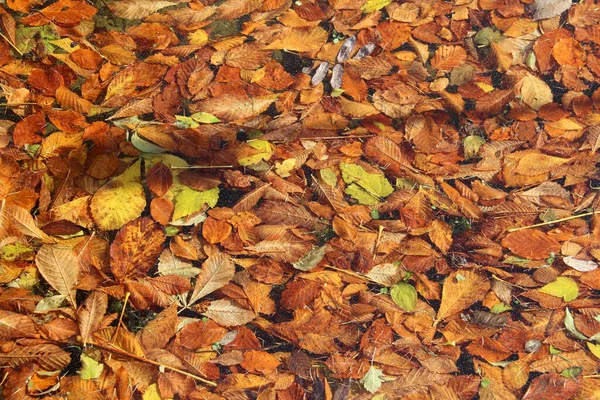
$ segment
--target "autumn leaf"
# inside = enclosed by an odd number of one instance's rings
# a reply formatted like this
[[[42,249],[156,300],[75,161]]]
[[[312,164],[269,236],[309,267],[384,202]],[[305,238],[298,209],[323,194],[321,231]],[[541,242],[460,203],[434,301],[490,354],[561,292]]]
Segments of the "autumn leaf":
[[[110,181],[97,191],[92,198],[90,205],[91,212],[96,222],[100,228],[110,230],[118,229],[127,223],[139,217],[146,205],[146,199],[144,194],[144,190],[140,182],[141,178],[140,165],[138,161],[131,166],[122,174]]]
[[[460,270],[449,275],[443,287],[441,303],[436,318],[436,323],[468,307],[476,301],[482,299],[485,294],[490,288],[489,282],[482,276],[472,270]]]
[[[111,270],[117,280],[121,282],[126,279],[143,276],[153,267],[163,249],[163,245],[165,240],[165,235],[162,229],[148,217],[143,217],[126,224],[119,230],[110,248],[110,260]],[[144,243],[144,246],[139,246],[140,243]]]
[[[196,278],[194,290],[190,296],[188,304],[192,304],[202,298],[227,284],[233,277],[235,273],[235,267],[228,255],[218,252],[217,253],[210,255],[202,265],[200,272]]]
[[[73,307],[76,307],[76,286],[79,276],[79,265],[76,254],[73,250],[57,245],[43,245],[40,249],[36,256],[36,264],[40,273],[49,284],[69,301]]]

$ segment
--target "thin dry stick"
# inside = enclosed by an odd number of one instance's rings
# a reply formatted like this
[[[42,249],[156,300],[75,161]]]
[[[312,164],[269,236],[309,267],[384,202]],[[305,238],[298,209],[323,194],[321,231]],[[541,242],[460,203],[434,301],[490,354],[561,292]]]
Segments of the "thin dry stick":
[[[522,227],[508,229],[508,232],[513,232],[542,226],[551,225],[556,223],[568,221],[570,220],[579,218],[589,216],[596,214],[600,214],[600,211],[593,211],[595,212],[590,212],[563,218],[551,221],[540,223]]]
[[[344,273],[353,277],[371,282],[376,283],[377,283],[368,277],[364,275],[351,271],[338,268],[330,265],[326,265],[325,268],[328,269],[334,270],[339,272]]]
[[[15,44],[13,44],[11,40],[7,39],[9,38],[4,35],[5,34],[0,33],[0,37],[2,37],[14,50],[18,52],[20,56],[23,56],[23,53],[17,48]]]
[[[180,166],[171,166],[171,169],[209,169],[228,168],[232,168],[235,166],[231,165],[217,165],[215,166],[188,166],[184,167]]]
[[[127,352],[119,348],[115,347],[110,344],[106,345],[96,342],[91,342],[90,345],[107,351],[116,354],[127,357],[132,359],[176,372],[192,378],[206,385],[216,387],[217,383],[206,379],[188,372],[172,366],[167,365],[142,357]]]
[[[126,292],[122,310],[120,314],[118,323],[114,333],[111,338],[109,343],[112,344],[112,343],[117,335],[122,324],[122,320],[124,315],[128,300],[130,296],[130,292]]]

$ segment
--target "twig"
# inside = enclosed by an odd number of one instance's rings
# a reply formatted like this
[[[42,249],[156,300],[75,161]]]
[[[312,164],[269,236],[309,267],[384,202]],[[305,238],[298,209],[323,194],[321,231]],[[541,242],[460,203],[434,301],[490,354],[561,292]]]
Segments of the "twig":
[[[17,48],[15,44],[11,43],[13,42],[7,38],[4,34],[0,33],[0,37],[2,37],[13,49],[18,52],[20,56],[21,56],[25,55]]]
[[[364,280],[374,283],[378,283],[368,277],[364,275],[357,273],[356,272],[338,268],[330,265],[326,265],[325,268],[327,269],[334,270],[339,272],[344,273],[353,277]]]
[[[109,343],[112,344],[112,343],[117,335],[122,324],[122,320],[124,315],[128,300],[130,296],[130,292],[126,292],[122,310],[120,314],[118,323],[114,333],[111,338]]]
[[[132,354],[121,349],[113,346],[112,344],[105,345],[97,342],[91,342],[90,345],[103,350],[126,357],[145,363],[153,365],[162,368],[170,370],[174,372],[179,373],[194,379],[204,384],[209,386],[216,387],[217,383],[199,376],[180,369],[178,368],[167,365],[142,357]]]
[[[217,165],[215,166],[188,166],[184,167],[180,166],[172,166],[171,169],[209,169],[228,168],[234,168],[234,166],[232,165]]]
[[[568,221],[570,220],[579,218],[589,216],[596,214],[600,214],[600,211],[593,211],[595,212],[590,212],[586,213],[563,218],[551,221],[540,223],[522,227],[508,229],[508,232],[513,232],[528,229],[542,226],[551,225],[557,223]]]

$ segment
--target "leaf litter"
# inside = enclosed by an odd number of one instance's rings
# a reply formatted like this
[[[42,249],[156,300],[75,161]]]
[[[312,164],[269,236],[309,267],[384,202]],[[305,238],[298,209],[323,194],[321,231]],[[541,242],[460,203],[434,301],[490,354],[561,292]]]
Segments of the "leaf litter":
[[[0,78],[3,114],[0,124],[0,354],[3,398],[66,397],[78,398],[305,399],[589,399],[598,397],[600,345],[600,242],[598,150],[600,118],[598,31],[599,9],[592,1],[515,1],[393,2],[388,0],[282,1],[156,1],[10,0],[0,5]]]

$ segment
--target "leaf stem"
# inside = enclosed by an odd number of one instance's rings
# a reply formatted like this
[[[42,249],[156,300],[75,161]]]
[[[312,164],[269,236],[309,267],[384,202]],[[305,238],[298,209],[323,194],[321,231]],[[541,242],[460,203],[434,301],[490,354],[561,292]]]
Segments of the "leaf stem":
[[[582,214],[575,215],[551,221],[540,223],[522,227],[515,228],[511,228],[506,231],[511,232],[513,232],[528,229],[542,226],[551,225],[557,223],[568,221],[570,220],[579,218],[589,216],[596,214],[600,214],[600,211],[593,211],[595,212],[590,212]]]

